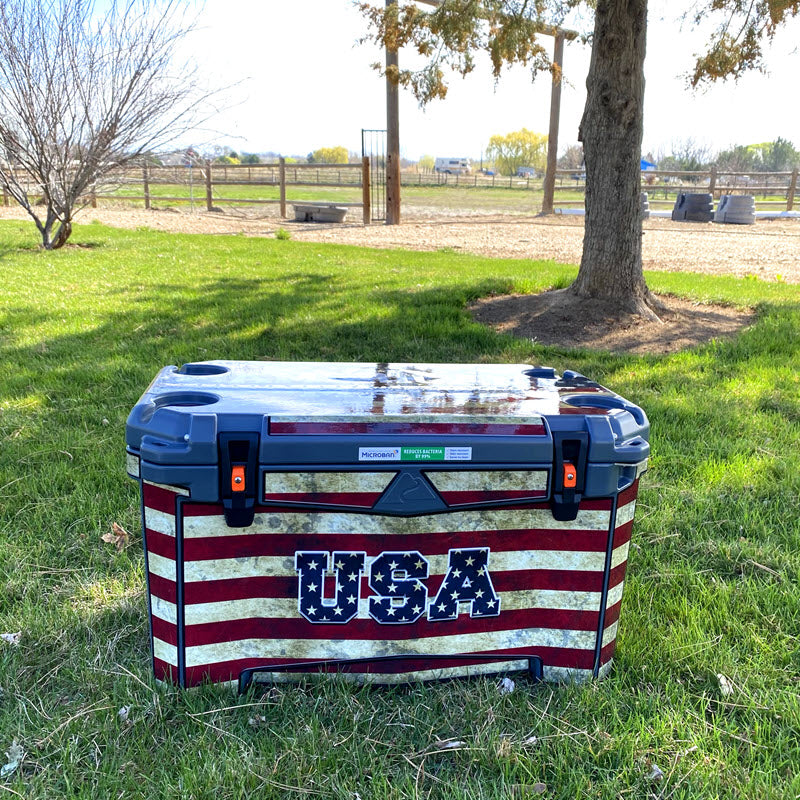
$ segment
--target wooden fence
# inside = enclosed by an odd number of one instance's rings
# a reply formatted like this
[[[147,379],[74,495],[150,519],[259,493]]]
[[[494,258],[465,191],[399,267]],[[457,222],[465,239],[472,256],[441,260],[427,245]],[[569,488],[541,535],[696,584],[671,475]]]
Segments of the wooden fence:
[[[283,159],[277,164],[225,165],[208,162],[190,166],[149,166],[125,169],[113,176],[116,191],[90,194],[88,200],[95,207],[98,199],[143,201],[146,208],[150,208],[153,202],[184,202],[195,199],[210,211],[219,205],[236,204],[250,205],[279,204],[281,218],[286,218],[287,194],[292,187],[361,188],[361,202],[335,202],[340,206],[362,208],[365,225],[371,220],[369,159],[365,157],[360,164],[323,165],[309,164],[287,164]],[[798,168],[791,172],[745,173],[719,170],[715,167],[708,171],[642,171],[642,190],[647,192],[651,206],[672,205],[680,192],[709,192],[717,199],[724,194],[751,194],[757,198],[759,206],[784,207],[788,211],[793,210],[798,184]],[[479,174],[453,175],[438,172],[401,172],[402,186],[485,188],[542,191],[542,178],[534,176],[518,177]],[[584,203],[580,196],[585,190],[585,178],[582,170],[557,170],[555,191],[562,194],[571,193],[573,197],[554,200],[556,206],[580,206]],[[225,191],[235,186],[272,186],[278,189],[278,199],[234,197]],[[154,195],[151,188],[158,186],[190,186],[190,196]],[[141,194],[127,194],[137,187],[141,187]],[[4,194],[3,201],[7,206],[9,198]]]

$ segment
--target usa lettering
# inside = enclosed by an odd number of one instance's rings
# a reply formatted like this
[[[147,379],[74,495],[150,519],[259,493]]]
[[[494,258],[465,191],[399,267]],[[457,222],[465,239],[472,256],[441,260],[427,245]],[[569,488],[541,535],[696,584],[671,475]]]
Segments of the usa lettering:
[[[432,622],[456,620],[460,613],[468,613],[473,619],[499,616],[501,601],[494,588],[489,570],[489,548],[450,549],[444,577],[434,597],[430,598],[425,582],[430,576],[430,561],[417,551],[386,551],[371,560],[367,569],[368,558],[364,552],[340,552],[298,551],[295,555],[295,568],[298,574],[298,606],[301,616],[312,623],[346,623],[358,616],[361,599],[361,577],[365,572],[371,593],[363,607],[370,618],[384,625],[411,624],[426,616]]]

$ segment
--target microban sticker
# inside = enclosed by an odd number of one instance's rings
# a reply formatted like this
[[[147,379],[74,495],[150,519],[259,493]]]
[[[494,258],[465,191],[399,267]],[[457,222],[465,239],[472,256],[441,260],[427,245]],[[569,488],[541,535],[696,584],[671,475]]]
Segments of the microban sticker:
[[[472,457],[472,447],[421,446],[414,447],[360,447],[358,455],[359,461],[470,461]]]

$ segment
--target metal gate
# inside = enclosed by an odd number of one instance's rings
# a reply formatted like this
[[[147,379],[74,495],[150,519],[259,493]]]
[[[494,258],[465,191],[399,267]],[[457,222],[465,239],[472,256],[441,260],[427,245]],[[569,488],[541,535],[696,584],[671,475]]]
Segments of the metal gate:
[[[368,157],[370,165],[370,185],[371,221],[386,221],[386,130],[378,130],[362,129],[362,157]]]

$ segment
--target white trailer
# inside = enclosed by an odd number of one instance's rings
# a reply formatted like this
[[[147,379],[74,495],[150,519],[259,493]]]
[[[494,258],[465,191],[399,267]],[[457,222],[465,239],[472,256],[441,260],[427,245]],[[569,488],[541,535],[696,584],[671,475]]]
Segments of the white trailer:
[[[434,171],[447,174],[468,174],[471,169],[469,159],[461,157],[436,157]]]

